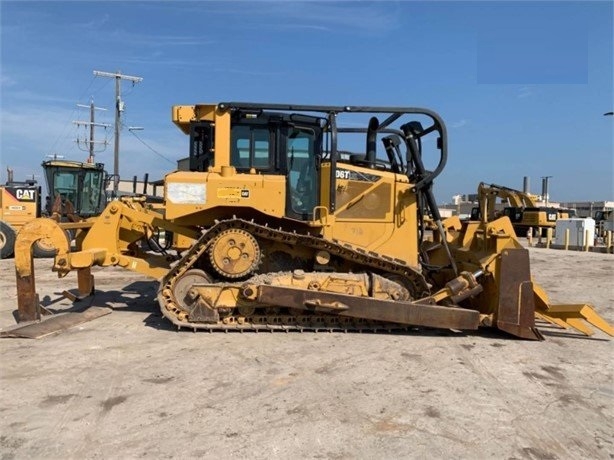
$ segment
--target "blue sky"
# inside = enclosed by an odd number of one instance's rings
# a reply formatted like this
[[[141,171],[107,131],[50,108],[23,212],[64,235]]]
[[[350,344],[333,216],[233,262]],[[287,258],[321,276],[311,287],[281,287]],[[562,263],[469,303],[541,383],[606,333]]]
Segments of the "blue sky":
[[[553,176],[550,185],[551,200],[614,200],[614,118],[602,114],[614,109],[613,33],[613,1],[416,2],[412,1],[345,2],[71,1],[0,1],[1,29],[1,112],[0,179],[6,180],[6,166],[14,168],[16,180],[35,174],[43,181],[40,163],[48,154],[60,154],[69,159],[84,160],[87,155],[73,141],[87,134],[71,122],[89,118],[89,110],[76,108],[91,101],[109,111],[97,113],[97,121],[113,123],[114,79],[93,76],[94,70],[144,77],[140,84],[123,83],[124,125],[144,127],[140,132],[121,131],[120,173],[125,179],[148,172],[151,178],[160,178],[174,167],[174,161],[187,155],[187,138],[170,122],[171,105],[233,100],[237,101],[340,105],[421,106],[440,112],[449,129],[450,157],[447,168],[434,184],[438,201],[447,202],[457,193],[474,193],[480,180],[522,189],[523,176],[530,176],[532,192],[540,192],[542,176]],[[111,144],[95,158],[113,171],[113,130],[97,130],[97,139],[107,138]]]

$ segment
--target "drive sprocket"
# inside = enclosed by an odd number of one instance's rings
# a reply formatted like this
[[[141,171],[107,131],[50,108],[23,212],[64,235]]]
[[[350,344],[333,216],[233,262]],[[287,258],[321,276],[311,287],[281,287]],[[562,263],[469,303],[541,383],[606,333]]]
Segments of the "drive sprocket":
[[[260,263],[261,253],[259,245],[255,238],[248,232],[242,229],[230,228],[221,232],[212,242],[208,250],[209,259],[212,267],[219,275],[228,279],[235,279],[243,277],[253,273]]]

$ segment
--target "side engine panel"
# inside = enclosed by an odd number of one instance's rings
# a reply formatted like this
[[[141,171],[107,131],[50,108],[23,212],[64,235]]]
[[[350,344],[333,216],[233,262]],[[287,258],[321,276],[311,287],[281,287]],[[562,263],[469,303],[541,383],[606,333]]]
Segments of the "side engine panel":
[[[206,212],[217,208],[226,209],[226,213],[233,212],[240,214],[242,209],[251,208],[273,217],[279,218],[284,216],[286,203],[286,183],[285,176],[273,175],[238,174],[233,167],[228,167],[219,172],[195,172],[179,171],[167,175],[165,181],[165,214],[167,219],[178,220],[183,224],[205,225],[212,225],[213,219],[221,217],[219,213],[211,212]]]

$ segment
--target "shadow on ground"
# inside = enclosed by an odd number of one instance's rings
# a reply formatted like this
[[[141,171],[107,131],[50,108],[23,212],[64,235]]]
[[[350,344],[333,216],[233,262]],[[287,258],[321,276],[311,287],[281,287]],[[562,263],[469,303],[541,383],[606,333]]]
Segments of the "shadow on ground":
[[[106,291],[96,290],[93,296],[89,296],[75,302],[69,307],[60,303],[68,301],[61,292],[54,292],[55,298],[47,295],[42,299],[41,304],[46,310],[53,314],[76,312],[82,312],[91,307],[107,307],[113,310],[114,314],[125,312],[151,313],[142,321],[146,326],[157,330],[176,331],[178,328],[165,318],[160,311],[157,296],[158,283],[154,281],[135,281],[119,290],[112,290]],[[433,337],[448,337],[461,338],[476,337],[508,341],[521,340],[495,328],[482,328],[476,331],[460,331],[444,329],[408,327],[389,330],[382,330],[342,331],[321,329],[319,333],[332,332],[344,332],[353,333]],[[546,323],[540,323],[536,325],[545,337],[560,337],[599,341],[607,341],[607,339],[591,337],[565,330]],[[202,332],[259,332],[247,330],[213,330],[203,329]],[[292,330],[281,330],[281,332],[301,332]],[[183,328],[182,330],[193,332],[191,328]],[[272,329],[260,333],[273,332],[276,330]],[[12,313],[17,319],[17,310]]]

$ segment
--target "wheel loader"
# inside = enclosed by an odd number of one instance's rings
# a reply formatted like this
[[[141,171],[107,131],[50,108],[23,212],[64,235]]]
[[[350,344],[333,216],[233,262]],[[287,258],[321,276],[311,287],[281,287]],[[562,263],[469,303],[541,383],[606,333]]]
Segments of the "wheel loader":
[[[328,106],[230,102],[213,104],[180,105],[172,107],[172,120],[189,138],[189,171],[173,171],[165,176],[163,204],[147,204],[143,199],[126,197],[110,202],[100,215],[81,222],[63,223],[41,218],[29,223],[18,236],[15,262],[19,320],[37,322],[46,311],[39,304],[31,255],[32,244],[44,238],[56,247],[53,269],[60,278],[73,270],[77,272],[79,296],[91,295],[94,289],[91,266],[115,266],[144,274],[159,282],[157,298],[162,315],[179,329],[215,331],[386,331],[421,327],[466,330],[491,327],[523,339],[542,340],[535,318],[591,335],[590,323],[612,336],[614,331],[589,305],[551,305],[544,291],[531,280],[528,251],[518,242],[508,217],[461,222],[457,216],[442,221],[433,193],[433,183],[445,167],[448,155],[446,126],[439,115],[430,109],[403,107]],[[70,249],[63,230],[79,228],[76,249]],[[165,246],[155,238],[161,231],[166,233]]]

